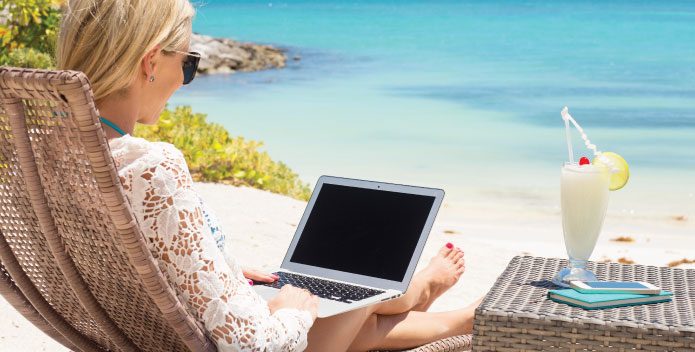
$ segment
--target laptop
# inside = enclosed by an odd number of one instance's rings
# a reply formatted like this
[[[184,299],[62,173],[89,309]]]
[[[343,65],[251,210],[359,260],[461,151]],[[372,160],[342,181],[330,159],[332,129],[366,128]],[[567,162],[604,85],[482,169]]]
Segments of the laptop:
[[[273,283],[254,282],[254,289],[266,300],[272,299],[285,284],[307,289],[320,298],[318,316],[323,318],[402,296],[406,292],[444,196],[444,190],[328,176],[320,176],[279,270],[273,272],[281,277]]]

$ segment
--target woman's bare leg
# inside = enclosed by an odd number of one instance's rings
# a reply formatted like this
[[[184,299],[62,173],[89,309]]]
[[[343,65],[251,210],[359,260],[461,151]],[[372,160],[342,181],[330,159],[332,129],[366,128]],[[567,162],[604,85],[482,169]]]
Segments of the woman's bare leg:
[[[409,311],[427,311],[436,298],[437,298],[456,283],[465,270],[465,262],[463,258],[463,252],[451,244],[447,244],[441,248],[437,255],[432,258],[428,266],[414,276],[408,289],[405,295],[396,299],[379,304],[375,313],[385,315],[399,314]]]
[[[373,314],[366,321],[347,350],[349,351],[394,350],[415,347],[441,339],[459,335],[472,333],[475,310],[481,302],[482,298],[463,309],[445,312],[419,312],[413,311],[395,315],[383,315]]]
[[[309,332],[307,351],[365,351],[373,349],[394,349],[412,347],[428,343],[443,338],[468,333],[472,330],[474,311],[479,304],[479,300],[463,309],[454,311],[433,313],[429,312],[407,312],[395,315],[380,315],[375,313],[379,305],[366,307],[327,318],[317,319]]]
[[[361,330],[364,324],[373,314],[376,306],[370,306],[326,318],[320,318],[315,321],[308,334],[308,346],[305,352],[313,352],[336,351],[334,352],[346,351]]]

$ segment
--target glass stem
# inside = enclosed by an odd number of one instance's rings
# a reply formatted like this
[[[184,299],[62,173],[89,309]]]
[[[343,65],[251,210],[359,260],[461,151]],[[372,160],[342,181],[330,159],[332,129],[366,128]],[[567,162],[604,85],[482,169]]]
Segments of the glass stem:
[[[580,260],[570,259],[569,262],[569,268],[570,270],[575,269],[585,269],[587,264],[587,260]]]

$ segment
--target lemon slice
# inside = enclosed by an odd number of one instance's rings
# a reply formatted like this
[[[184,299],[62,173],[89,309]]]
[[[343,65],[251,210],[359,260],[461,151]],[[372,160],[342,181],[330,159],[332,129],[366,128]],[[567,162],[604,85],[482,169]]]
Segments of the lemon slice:
[[[620,189],[625,186],[629,178],[629,169],[628,165],[624,159],[619,155],[615,153],[611,152],[603,152],[602,155],[612,161],[614,165],[619,171],[615,173],[611,174],[609,189],[610,191],[614,191]],[[601,165],[606,166],[596,157],[591,164],[595,165]]]

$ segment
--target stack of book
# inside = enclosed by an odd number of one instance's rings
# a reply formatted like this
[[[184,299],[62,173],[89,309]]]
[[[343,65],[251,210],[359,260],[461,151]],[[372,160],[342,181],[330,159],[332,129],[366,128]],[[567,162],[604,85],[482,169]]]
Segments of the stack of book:
[[[548,298],[555,301],[583,308],[589,310],[595,309],[612,308],[624,306],[637,305],[652,303],[666,302],[672,299],[673,293],[661,290],[657,293],[653,294],[643,294],[625,293],[619,292],[615,293],[595,292],[581,292],[577,289],[568,289],[552,290],[548,292]]]

